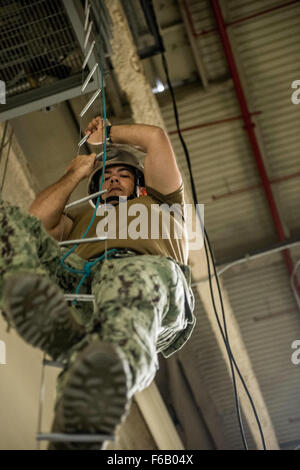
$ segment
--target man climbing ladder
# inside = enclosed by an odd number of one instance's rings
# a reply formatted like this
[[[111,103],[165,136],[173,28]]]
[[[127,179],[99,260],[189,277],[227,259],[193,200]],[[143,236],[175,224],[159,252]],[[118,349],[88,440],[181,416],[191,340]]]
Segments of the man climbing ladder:
[[[65,364],[58,380],[55,414],[52,432],[71,434],[90,434],[113,433],[126,414],[130,400],[134,393],[150,385],[158,368],[158,351],[168,357],[181,347],[189,337],[196,321],[193,314],[194,300],[190,285],[191,277],[188,262],[188,243],[184,229],[181,237],[174,236],[174,228],[178,221],[171,213],[167,238],[162,232],[163,227],[159,227],[159,236],[153,237],[153,220],[147,215],[147,236],[120,236],[124,231],[124,224],[128,225],[137,206],[149,211],[154,207],[175,205],[183,209],[184,204],[183,183],[169,139],[162,129],[147,125],[118,125],[109,127],[109,145],[102,189],[107,191],[101,196],[101,202],[89,231],[88,237],[99,237],[99,242],[81,244],[62,263],[61,258],[66,252],[56,241],[80,239],[93,216],[95,205],[66,213],[65,207],[71,194],[82,180],[88,178],[88,190],[90,195],[99,190],[104,162],[96,160],[96,154],[77,156],[70,164],[62,178],[39,194],[30,207],[30,214],[25,214],[18,208],[1,201],[0,206],[1,253],[0,268],[1,272],[0,293],[2,314],[10,326],[14,327],[24,340]],[[85,274],[80,291],[94,296],[96,309],[86,301],[69,307],[63,294],[73,294],[79,282],[77,271]],[[100,228],[105,216],[101,208],[112,209],[116,216],[116,236],[109,235],[107,240],[100,240]],[[90,135],[88,142],[94,145],[103,144],[104,122],[99,116],[91,122],[86,131]],[[51,443],[49,449],[99,449],[99,443]],[[125,144],[141,148],[146,154],[143,166],[130,151],[123,149]],[[125,221],[119,217],[125,206],[127,215]],[[184,227],[184,212],[180,219]]]

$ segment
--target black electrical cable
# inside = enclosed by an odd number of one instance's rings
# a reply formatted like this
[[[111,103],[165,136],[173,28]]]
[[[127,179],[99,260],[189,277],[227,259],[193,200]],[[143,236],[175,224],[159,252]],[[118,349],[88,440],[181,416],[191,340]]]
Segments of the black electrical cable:
[[[162,52],[162,61],[167,80],[167,82],[172,98],[173,105],[177,130],[181,143],[183,147],[186,158],[189,171],[190,178],[192,189],[194,203],[196,211],[200,221],[202,227],[202,222],[201,218],[198,213],[197,208],[197,204],[198,204],[195,186],[194,182],[189,154],[187,147],[180,131],[179,119],[176,101],[173,88],[169,76],[168,67],[166,59]],[[231,354],[228,354],[229,358],[232,375],[233,384],[235,401],[239,425],[243,442],[244,447],[247,451],[248,448],[243,427],[240,409],[238,400],[234,370],[232,364]],[[223,339],[224,341],[224,336],[223,331],[220,324],[215,305],[214,297],[212,287],[210,282],[210,291],[211,293],[214,311],[217,319],[218,325],[221,331]],[[227,334],[226,321],[225,324],[226,339],[225,344],[227,351],[227,353],[230,348]],[[205,248],[206,256],[208,263],[208,268],[210,272],[209,260],[206,243],[204,244]],[[211,252],[211,257],[213,261],[213,256]],[[211,282],[210,276],[209,272],[209,279]]]
[[[216,318],[223,340],[225,344],[227,353],[230,361],[230,365],[233,382],[234,393],[234,397],[237,413],[239,425],[243,442],[244,448],[246,450],[248,450],[248,447],[243,426],[241,414],[238,397],[237,391],[235,374],[233,366],[233,361],[231,355],[231,350],[229,344],[229,338],[228,338],[226,322],[224,315],[223,316],[223,321],[225,332],[225,336],[219,319],[216,307],[214,294],[212,284],[210,264],[207,247],[206,240],[204,239],[205,252],[206,256],[208,271],[208,275],[210,290],[211,297]],[[222,297],[220,297],[221,305],[222,303]]]
[[[266,447],[263,433],[260,422],[253,401],[235,360],[229,344],[224,308],[214,257],[206,230],[204,228],[205,237],[204,244],[208,268],[210,289],[214,311],[217,321],[228,355],[231,367],[235,400],[239,425],[245,450],[248,449],[242,422],[236,386],[235,375],[233,365],[234,365],[248,397],[256,419],[262,440],[263,449],[266,450]],[[168,86],[171,94],[178,135],[184,151],[188,167],[193,196],[196,212],[199,218],[202,227],[202,221],[197,209],[198,205],[196,191],[194,182],[189,154],[188,150],[180,130],[179,119],[176,101],[173,88],[170,80],[167,62],[164,54],[162,52],[162,62],[166,77]],[[207,243],[209,250],[213,265],[221,305],[225,334],[220,323],[216,308],[211,278],[210,264],[207,247]]]
[[[234,357],[230,348],[229,343],[228,344],[228,352],[232,358],[233,363],[236,369],[243,386],[248,397],[256,419],[260,433],[264,450],[266,450],[266,446],[264,437],[259,418],[257,414],[256,409],[251,396],[243,378],[237,365]],[[218,278],[214,259],[212,256],[212,260],[214,269],[214,273],[216,280],[218,289],[219,297],[221,305],[223,320],[225,327],[226,328],[225,312]],[[211,286],[211,277],[209,260],[207,257],[208,261],[209,279]],[[212,251],[207,233],[205,233],[206,235],[207,242],[209,246],[210,254]],[[225,328],[225,332],[227,333],[227,331]],[[221,332],[223,336],[223,332],[221,331]],[[225,343],[226,347],[227,349],[227,345]],[[207,255],[207,250],[206,253]]]

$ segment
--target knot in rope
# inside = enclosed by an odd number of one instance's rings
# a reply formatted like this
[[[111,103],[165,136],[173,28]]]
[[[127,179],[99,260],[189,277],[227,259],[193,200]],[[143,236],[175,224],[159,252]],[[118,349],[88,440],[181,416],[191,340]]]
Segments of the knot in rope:
[[[91,275],[91,271],[92,263],[90,262],[86,262],[84,266],[83,272],[85,276],[89,276]]]

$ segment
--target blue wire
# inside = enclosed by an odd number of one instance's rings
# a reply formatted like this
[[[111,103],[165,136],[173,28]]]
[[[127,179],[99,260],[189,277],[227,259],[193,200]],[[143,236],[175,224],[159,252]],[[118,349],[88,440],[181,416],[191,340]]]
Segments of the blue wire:
[[[64,262],[69,255],[79,246],[76,243],[72,248],[65,253],[61,259],[60,262],[63,268],[74,274],[83,274],[83,275],[76,289],[75,294],[79,294],[78,293],[81,287],[86,278],[86,277],[90,276],[92,267],[104,258],[105,254],[102,255],[94,261],[90,262],[87,261],[84,265],[84,270],[78,270],[66,265]],[[107,130],[107,126],[106,119],[107,121],[106,110],[106,104],[104,86],[104,76],[102,64],[101,59],[99,62],[101,74],[102,99],[103,105],[104,131],[105,129],[104,141],[104,145],[103,166],[100,183],[99,190],[100,192],[102,187],[104,178],[106,161]],[[95,209],[91,220],[84,234],[81,238],[84,239],[89,231],[95,219],[97,211],[100,201],[100,194],[97,198]],[[110,249],[106,254],[110,254],[117,249]],[[78,302],[74,299],[73,304],[75,304]]]
[[[76,289],[75,294],[79,294],[78,293],[84,281],[91,273],[91,268],[104,258],[105,254],[102,254],[100,257],[95,260],[94,261],[85,263],[84,268],[84,274],[81,280]],[[112,249],[107,253],[111,254],[113,252],[117,251],[116,249]],[[73,303],[77,303],[75,299],[73,302]]]

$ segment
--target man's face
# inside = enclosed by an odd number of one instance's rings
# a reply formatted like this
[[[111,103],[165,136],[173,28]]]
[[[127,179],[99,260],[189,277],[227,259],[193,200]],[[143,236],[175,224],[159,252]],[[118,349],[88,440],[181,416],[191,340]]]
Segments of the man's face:
[[[105,169],[104,180],[103,184],[102,189],[107,189],[107,192],[102,195],[103,200],[105,200],[109,197],[114,196],[129,196],[133,193],[134,189],[134,184],[135,180],[133,172],[127,167],[123,165],[117,165]],[[112,204],[117,203],[117,201],[112,201]]]

